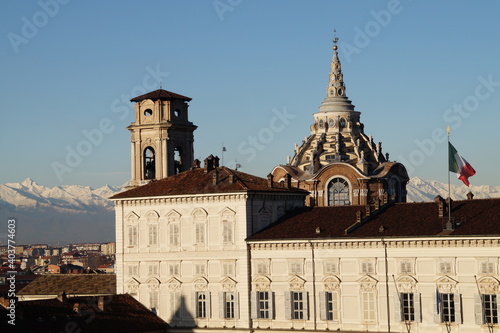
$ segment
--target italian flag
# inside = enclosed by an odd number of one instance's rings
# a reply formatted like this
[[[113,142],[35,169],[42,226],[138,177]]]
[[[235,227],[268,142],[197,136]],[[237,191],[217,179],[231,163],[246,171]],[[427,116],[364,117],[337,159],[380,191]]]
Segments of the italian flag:
[[[468,178],[476,174],[476,172],[472,166],[461,156],[459,154],[453,145],[449,142],[449,171],[453,172],[458,174],[458,179],[462,180],[462,181],[466,186],[470,185]]]

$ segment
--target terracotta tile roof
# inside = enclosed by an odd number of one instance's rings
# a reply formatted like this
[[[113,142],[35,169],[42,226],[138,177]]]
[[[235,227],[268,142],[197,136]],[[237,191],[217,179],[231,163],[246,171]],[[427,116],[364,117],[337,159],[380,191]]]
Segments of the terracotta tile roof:
[[[130,101],[133,102],[139,102],[146,99],[157,100],[163,100],[161,101],[177,99],[188,101],[192,101],[192,98],[175,93],[161,89],[159,89],[136,97],[131,99]]]
[[[240,192],[277,192],[300,193],[306,195],[308,192],[304,190],[295,188],[288,188],[282,183],[274,183],[272,187],[268,185],[268,180],[263,178],[230,169],[226,167],[219,167],[206,173],[203,168],[197,168],[174,175],[148,184],[143,186],[119,193],[110,198],[115,199],[139,197],[160,196],[190,194],[225,193]],[[216,185],[213,184],[214,175],[217,171],[218,180]]]
[[[116,294],[116,276],[113,274],[52,274],[41,276],[29,284],[19,292],[19,295],[56,295],[63,291],[70,295],[81,295],[112,294]]]
[[[366,207],[362,206],[354,206],[302,208],[289,213],[277,222],[260,232],[249,237],[249,241],[264,240],[306,239],[341,238],[361,238],[434,236],[445,234],[451,236],[476,235],[496,236],[500,234],[500,199],[480,199],[472,200],[456,201],[452,203],[452,216],[459,225],[452,231],[443,233],[443,223],[447,220],[438,217],[438,204],[434,202],[418,203],[398,203],[375,212],[368,218],[363,219],[360,226],[346,234],[345,230],[356,223],[356,212],[361,211],[364,215]],[[320,232],[316,233],[318,226]]]
[[[73,332],[90,332],[94,333],[105,332],[166,332],[168,324],[128,294],[118,295],[106,296],[103,300],[104,306],[103,310],[98,308],[98,297],[83,297],[67,298],[66,301],[61,301],[56,298],[44,300],[28,301],[21,301],[16,304],[16,332],[65,332],[69,330]],[[5,319],[0,326],[0,331],[7,332],[8,327]],[[4,319],[7,315],[7,309],[0,305],[0,314]],[[73,310],[76,303],[80,304],[80,313]]]

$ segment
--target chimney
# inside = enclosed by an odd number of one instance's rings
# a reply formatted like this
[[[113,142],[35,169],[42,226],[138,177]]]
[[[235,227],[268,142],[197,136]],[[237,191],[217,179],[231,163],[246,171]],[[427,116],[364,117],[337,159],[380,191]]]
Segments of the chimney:
[[[204,161],[204,173],[208,173],[210,171],[214,169],[214,157],[211,153],[211,155],[207,157]]]
[[[218,181],[218,171],[219,170],[215,169],[213,175],[212,174],[213,185],[217,185]]]
[[[434,203],[435,201],[438,205],[438,217],[440,218],[444,217],[445,212],[444,203],[445,200],[439,195],[434,198]]]
[[[287,188],[291,188],[292,186],[291,187],[291,182],[292,176],[290,174],[286,174],[286,184]]]
[[[467,199],[469,200],[473,200],[474,195],[470,190],[467,194]]]
[[[371,207],[372,206],[368,205],[366,206],[365,207],[365,216],[368,217],[371,215]]]
[[[98,308],[100,311],[104,311],[104,304],[105,304],[104,300],[104,296],[99,296],[98,301]]]
[[[384,205],[388,203],[389,201],[389,194],[386,192],[384,192],[383,197],[383,203]]]
[[[268,180],[268,186],[272,188],[273,186],[273,176],[270,172],[267,176]]]
[[[199,168],[201,167],[201,163],[200,160],[196,159],[193,161],[193,169],[195,168]]]
[[[215,156],[214,159],[214,168],[220,167],[219,166],[219,162],[220,160],[218,156]]]
[[[67,300],[67,296],[65,292],[65,291],[61,292],[60,292],[57,297],[57,298],[60,302],[65,303]]]
[[[234,183],[234,175],[231,173],[228,178],[229,183],[232,184]]]
[[[356,214],[356,223],[360,223],[362,219],[362,213],[359,209]]]

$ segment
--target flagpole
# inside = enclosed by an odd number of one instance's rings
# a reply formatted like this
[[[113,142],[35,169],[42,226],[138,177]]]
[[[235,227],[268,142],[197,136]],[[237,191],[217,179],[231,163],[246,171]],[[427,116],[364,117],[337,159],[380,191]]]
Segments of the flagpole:
[[[447,222],[451,223],[451,195],[450,176],[450,168],[451,170],[450,161],[450,152],[449,154],[450,146],[450,133],[451,131],[449,125],[447,128],[448,148],[448,215],[449,221]]]

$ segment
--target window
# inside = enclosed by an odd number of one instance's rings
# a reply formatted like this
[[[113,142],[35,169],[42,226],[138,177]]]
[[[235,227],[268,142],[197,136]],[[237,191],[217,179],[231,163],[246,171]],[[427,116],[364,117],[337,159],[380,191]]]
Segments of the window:
[[[197,263],[199,264],[195,264],[195,275],[206,275],[206,267],[205,263]]]
[[[413,272],[413,266],[411,262],[407,261],[402,261],[404,262],[400,262],[400,273],[403,274],[412,274]]]
[[[499,295],[493,294],[485,294],[477,295],[476,293],[475,298],[476,320],[476,324],[490,324],[490,325],[494,324],[498,324],[498,307]]]
[[[169,294],[170,312],[170,316],[175,319],[180,319],[181,310],[180,309],[180,292],[176,291],[171,291]]]
[[[172,246],[179,246],[180,234],[180,228],[179,223],[173,223],[169,224],[169,244]]]
[[[339,302],[338,293],[336,292],[327,291],[320,294],[320,319],[330,321],[339,321]]]
[[[224,262],[222,265],[222,267],[223,275],[230,276],[234,276],[234,263],[232,262]]]
[[[268,268],[268,264],[265,262],[258,262],[256,265],[256,270],[257,274],[264,275],[268,275],[269,273]]]
[[[461,299],[460,294],[448,293],[437,293],[434,297],[436,301],[435,322],[440,323],[453,323],[451,322],[461,323]]]
[[[194,239],[194,243],[197,244],[205,244],[205,234],[206,230],[205,226],[207,222],[207,212],[201,208],[197,208],[193,213],[194,233],[195,231]]]
[[[168,265],[169,271],[169,275],[174,276],[179,276],[180,271],[180,267],[179,263],[171,263]]]
[[[495,274],[495,263],[490,261],[484,261],[480,263],[480,273],[483,274]]]
[[[128,275],[131,276],[137,276],[138,274],[138,268],[136,264],[130,264],[128,267]]]
[[[294,261],[289,264],[289,270],[290,274],[302,274],[302,263],[299,261]]]
[[[304,293],[302,292],[292,292],[292,319],[295,319],[300,320],[304,319]]]
[[[345,179],[341,178],[335,178],[329,182],[327,187],[328,197],[328,206],[337,206],[350,205],[350,192],[349,183]]]
[[[221,312],[220,314],[221,318],[231,319],[235,319],[238,318],[238,294],[234,292],[221,292],[219,295],[219,301],[221,308]]]
[[[156,264],[149,264],[148,269],[148,275],[151,276],[157,276],[158,274],[158,265]]]
[[[373,322],[376,320],[375,313],[375,293],[371,291],[362,291],[361,296],[362,313],[362,317],[363,321],[368,322]]]
[[[337,272],[337,265],[335,262],[331,261],[328,261],[324,263],[324,273],[327,274],[336,274]]]
[[[158,292],[155,290],[151,290],[149,293],[149,301],[151,312],[152,310],[155,314],[157,312],[158,304]]]
[[[209,293],[207,292],[196,292],[195,295],[195,301],[196,317],[199,318],[206,318],[208,317],[210,301]]]
[[[442,312],[441,317],[443,322],[455,322],[455,308],[454,295],[452,294],[441,294],[442,304]]]
[[[442,274],[452,274],[453,272],[453,267],[452,262],[448,261],[442,261],[444,262],[440,262],[439,267],[439,273]]]
[[[157,245],[158,243],[158,226],[154,224],[150,224],[148,227],[148,244],[151,245]]]
[[[270,300],[269,296],[270,292],[264,291],[260,292],[257,292],[257,294],[258,300],[257,298],[258,306],[258,318],[268,319],[272,318],[270,316]]]
[[[395,309],[394,314],[396,322],[411,321],[421,322],[420,293],[401,293],[399,294],[394,294],[394,299]]]
[[[232,222],[223,221],[223,242],[224,244],[233,243],[233,226]]]
[[[362,262],[361,265],[361,272],[365,274],[373,274],[375,270],[374,271],[374,266],[372,262]]]
[[[137,232],[137,226],[129,226],[128,229],[128,246],[137,246],[137,241],[138,237]]]
[[[196,223],[195,226],[195,244],[205,244],[205,223]]]

